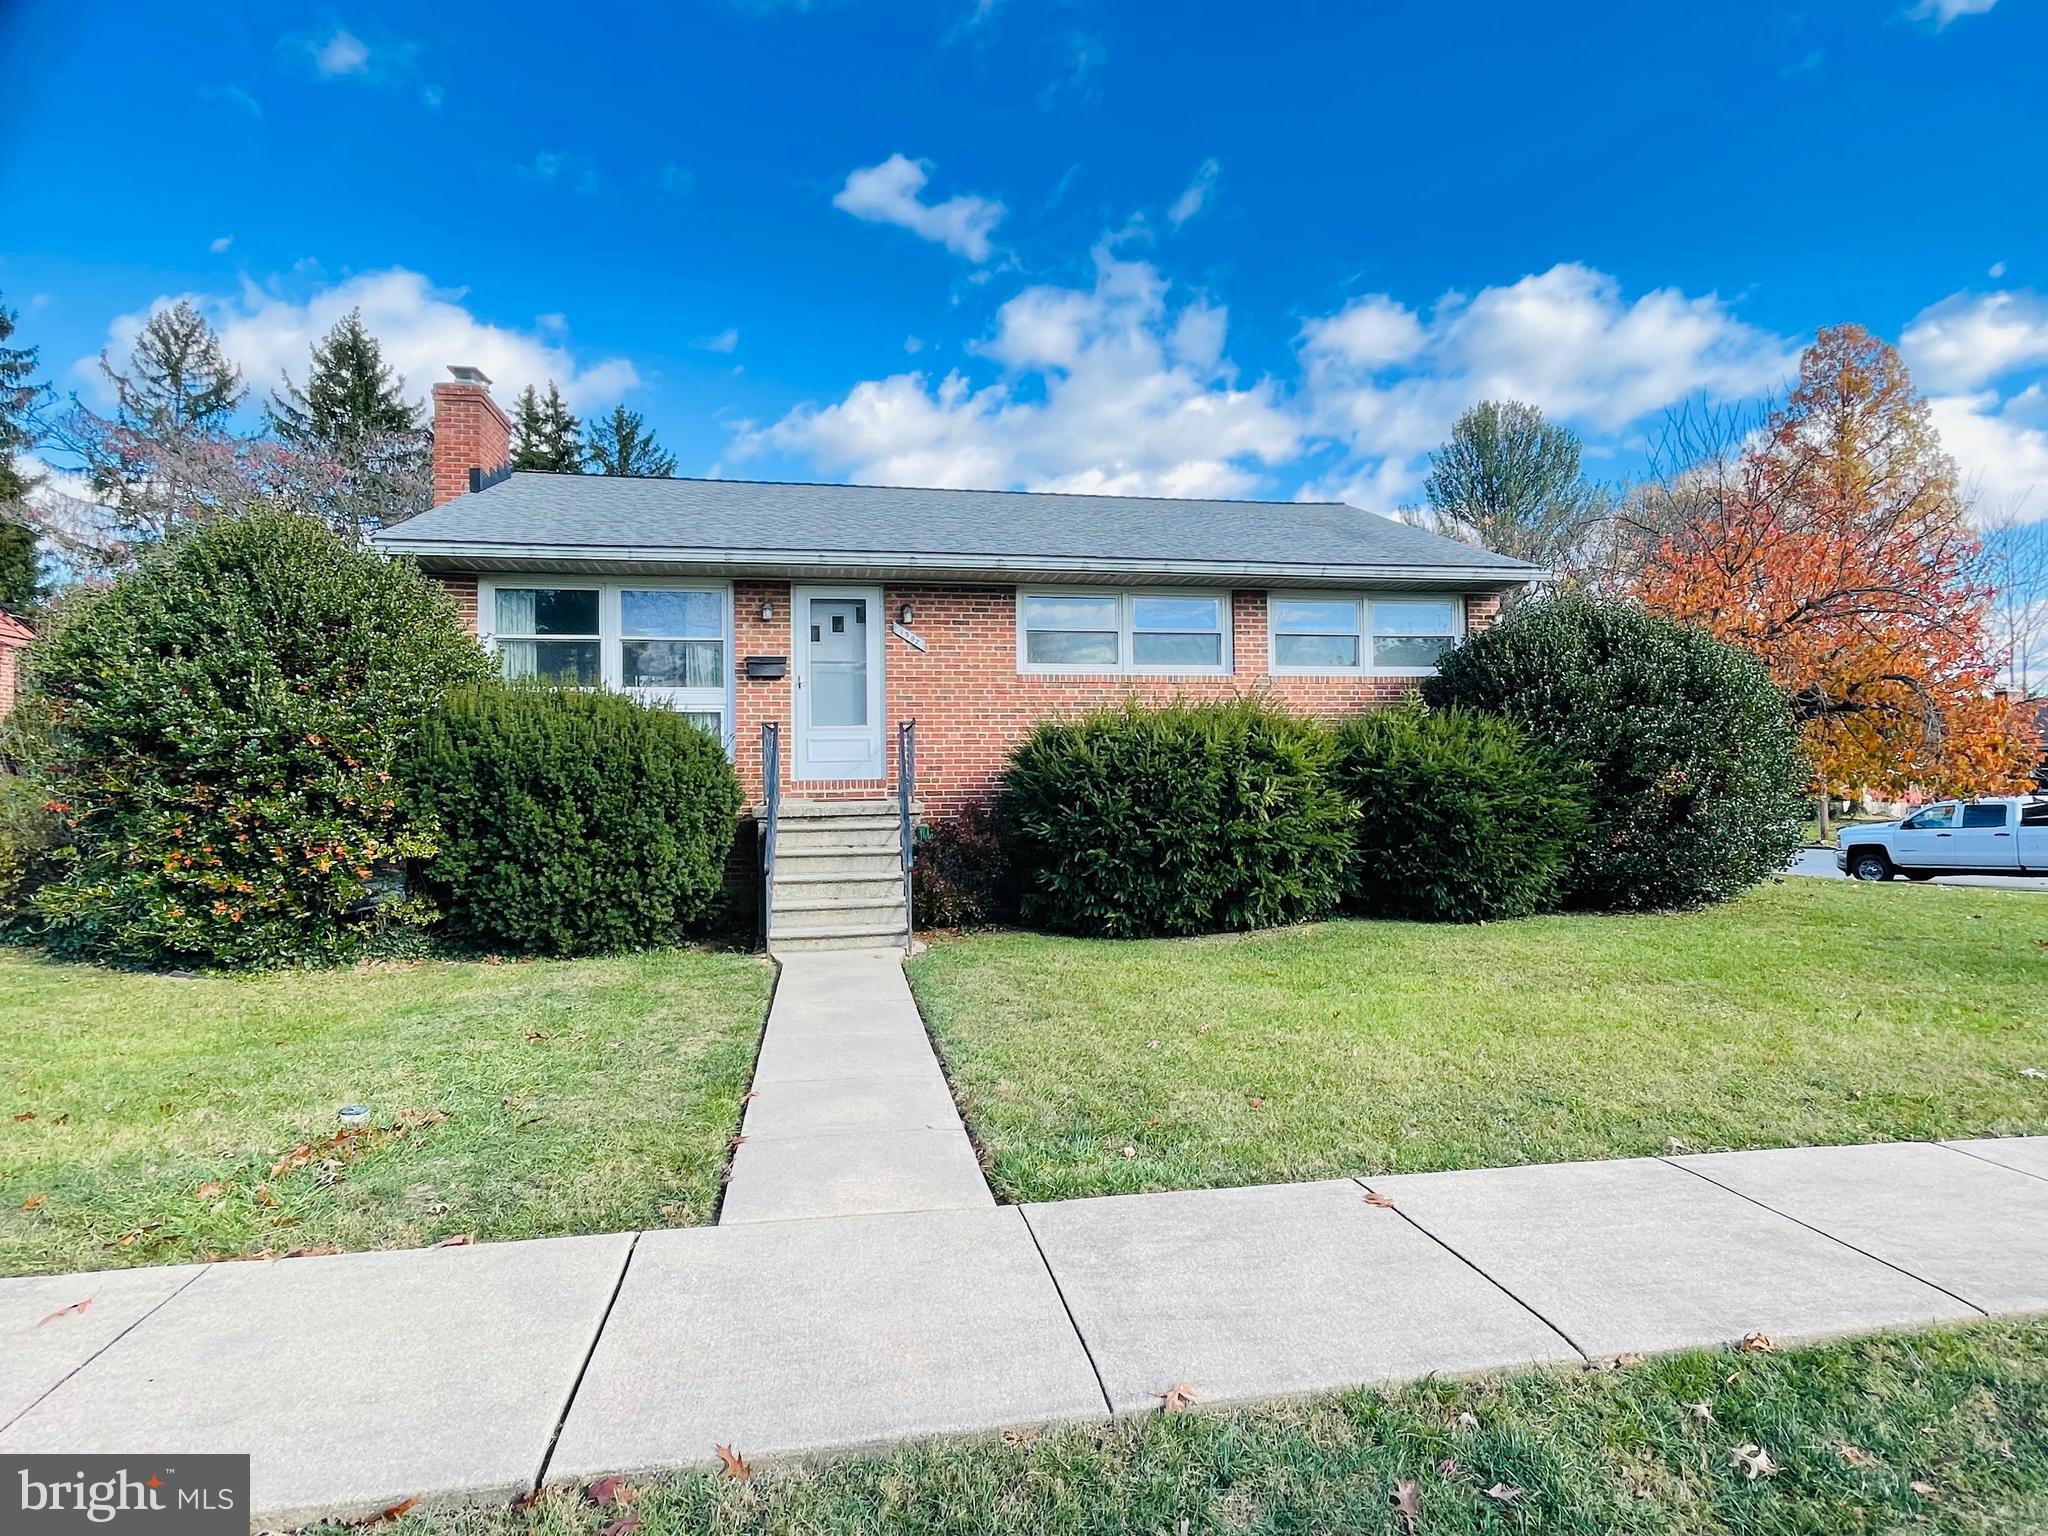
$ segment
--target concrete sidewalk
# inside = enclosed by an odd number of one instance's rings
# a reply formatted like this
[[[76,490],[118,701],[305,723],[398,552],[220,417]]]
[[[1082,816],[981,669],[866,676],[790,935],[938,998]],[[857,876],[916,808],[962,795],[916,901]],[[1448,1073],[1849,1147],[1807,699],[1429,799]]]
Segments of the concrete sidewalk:
[[[1732,1341],[1758,1330],[1782,1341],[2048,1309],[2048,1137],[1639,1159],[1071,1201],[739,1222],[714,1228],[0,1281],[0,1451],[250,1451],[258,1525],[364,1515],[415,1494],[434,1504],[508,1496],[546,1481],[704,1466],[720,1443],[763,1457],[1148,1410],[1178,1381],[1212,1403]]]
[[[1148,1411],[1178,1382],[1208,1404],[1736,1341],[1754,1331],[1786,1341],[2048,1308],[2048,1138],[1708,1154],[1104,1198],[998,1209],[989,1193],[893,952],[797,954],[784,961],[718,1227],[0,1281],[0,1452],[250,1452],[254,1524],[265,1529],[368,1515],[415,1495],[430,1505],[505,1498],[548,1482],[701,1467],[725,1444],[750,1457],[875,1446],[901,1439]]]
[[[720,1224],[950,1209],[994,1209],[993,1201],[907,985],[900,950],[802,952],[783,956],[750,1095],[720,1212]]]

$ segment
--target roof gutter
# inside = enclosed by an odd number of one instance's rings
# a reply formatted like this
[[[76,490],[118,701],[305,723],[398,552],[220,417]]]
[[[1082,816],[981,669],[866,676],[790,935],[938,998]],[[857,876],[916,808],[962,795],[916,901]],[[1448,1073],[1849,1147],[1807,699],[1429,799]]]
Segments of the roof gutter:
[[[1262,581],[1426,580],[1518,584],[1543,580],[1549,573],[1531,565],[1381,563],[1377,564],[1267,563],[1241,561],[1141,560],[1104,557],[1037,557],[873,551],[690,549],[659,547],[512,544],[465,541],[407,540],[399,531],[372,536],[374,545],[388,553],[437,562],[520,560],[537,564],[597,561],[713,567],[729,571],[768,574],[794,569],[868,566],[953,575],[966,571],[998,576],[1155,574],[1207,578],[1256,578]]]

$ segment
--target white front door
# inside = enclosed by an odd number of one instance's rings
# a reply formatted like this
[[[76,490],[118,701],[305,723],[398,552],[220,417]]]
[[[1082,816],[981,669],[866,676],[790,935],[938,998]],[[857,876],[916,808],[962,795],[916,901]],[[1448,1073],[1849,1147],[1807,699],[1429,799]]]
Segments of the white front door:
[[[800,780],[879,780],[885,776],[882,676],[884,623],[880,588],[796,587],[792,591],[794,683],[794,746],[791,777]]]

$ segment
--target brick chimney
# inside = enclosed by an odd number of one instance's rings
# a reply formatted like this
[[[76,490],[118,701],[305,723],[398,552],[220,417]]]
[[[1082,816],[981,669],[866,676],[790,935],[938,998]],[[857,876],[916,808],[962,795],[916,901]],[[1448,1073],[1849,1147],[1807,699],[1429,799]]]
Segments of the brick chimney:
[[[437,506],[471,490],[475,474],[489,475],[503,468],[510,456],[510,420],[489,394],[490,379],[473,366],[455,365],[449,368],[454,380],[433,385],[433,504]]]

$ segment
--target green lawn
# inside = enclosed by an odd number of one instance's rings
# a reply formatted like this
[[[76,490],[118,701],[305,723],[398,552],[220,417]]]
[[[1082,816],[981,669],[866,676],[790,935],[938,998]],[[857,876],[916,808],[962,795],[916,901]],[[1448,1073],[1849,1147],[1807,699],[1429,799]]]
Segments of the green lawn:
[[[772,978],[764,960],[682,951],[578,962],[386,964],[332,972],[179,979],[60,964],[20,950],[0,950],[0,1275],[312,1249],[416,1245],[463,1233],[493,1239],[709,1222],[755,1054]],[[336,1145],[338,1107],[369,1105],[369,1128]]]
[[[940,942],[911,964],[913,985],[1001,1195],[1017,1200],[1657,1153],[1675,1141],[1689,1150],[2048,1131],[2048,1081],[2021,1072],[2048,1068],[2048,900],[2036,894],[1788,879],[1706,913],[1642,916],[1559,916],[1473,927],[1351,922],[1220,938],[1116,943],[1005,933]]]
[[[1531,1372],[1484,1382],[1439,1381],[1230,1413],[1155,1414],[1099,1429],[1051,1431],[1029,1443],[951,1442],[797,1468],[759,1468],[749,1481],[703,1476],[659,1481],[600,1508],[581,1490],[552,1491],[529,1508],[404,1517],[390,1536],[738,1536],[742,1533],[1035,1536],[1244,1533],[1410,1533],[1388,1498],[1399,1479],[1416,1484],[1416,1536],[1529,1532],[1776,1536],[1883,1532],[2030,1533],[2048,1529],[2048,1321],[1866,1339],[1765,1357],[1709,1351],[1655,1360],[1610,1373]],[[1778,1469],[1752,1480],[1734,1454],[1747,1446],[1766,1452]],[[1486,1496],[1494,1486],[1522,1491],[1505,1505]]]

